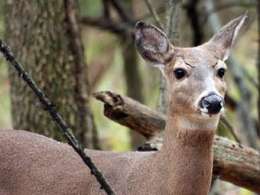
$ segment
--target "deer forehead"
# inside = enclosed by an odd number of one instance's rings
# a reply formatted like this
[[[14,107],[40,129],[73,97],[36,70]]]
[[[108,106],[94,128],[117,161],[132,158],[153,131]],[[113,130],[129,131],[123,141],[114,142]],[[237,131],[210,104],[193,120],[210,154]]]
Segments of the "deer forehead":
[[[201,45],[200,47],[186,48],[177,48],[176,51],[176,62],[180,59],[184,62],[181,64],[189,66],[194,68],[195,67],[199,66],[200,67],[212,67],[216,66],[218,62],[218,58],[213,54],[215,53],[210,52],[202,47]]]

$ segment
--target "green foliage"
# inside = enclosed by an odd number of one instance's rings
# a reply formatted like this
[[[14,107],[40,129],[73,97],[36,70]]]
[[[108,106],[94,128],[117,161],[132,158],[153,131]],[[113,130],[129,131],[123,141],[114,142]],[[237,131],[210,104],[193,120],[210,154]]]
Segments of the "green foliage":
[[[97,123],[98,131],[99,131],[99,135],[106,140],[103,144],[114,150],[121,151],[125,151],[130,149],[130,142],[127,128],[123,127],[120,125],[104,117],[103,112],[103,104],[100,103],[96,101],[93,101],[92,104],[93,112],[94,112]],[[120,51],[117,49],[114,56],[113,65],[107,72],[96,90],[97,91],[101,91],[108,90],[115,91],[119,93],[124,94],[125,86],[123,75],[122,64],[122,59],[120,59]]]
[[[100,0],[79,0],[80,8],[80,13],[81,15],[96,16],[100,15],[102,11],[101,7],[102,7],[101,5],[102,1]]]
[[[0,126],[6,128],[11,128],[11,108],[10,104],[9,87],[10,87],[9,84],[7,76],[7,65],[5,62],[4,64],[2,60],[0,62]]]

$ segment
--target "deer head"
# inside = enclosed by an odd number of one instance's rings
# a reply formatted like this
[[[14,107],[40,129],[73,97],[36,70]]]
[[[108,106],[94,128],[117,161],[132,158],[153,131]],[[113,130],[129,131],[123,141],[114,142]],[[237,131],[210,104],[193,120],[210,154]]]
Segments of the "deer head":
[[[169,96],[169,114],[180,114],[196,120],[204,118],[219,118],[220,113],[223,111],[224,97],[226,90],[226,84],[224,80],[224,76],[226,71],[226,66],[225,62],[230,54],[230,50],[237,36],[239,30],[247,17],[246,15],[242,15],[227,24],[207,42],[197,47],[185,48],[175,47],[169,40],[164,32],[155,26],[146,24],[143,22],[136,23],[135,38],[137,49],[144,59],[160,69],[167,81],[168,92]]]

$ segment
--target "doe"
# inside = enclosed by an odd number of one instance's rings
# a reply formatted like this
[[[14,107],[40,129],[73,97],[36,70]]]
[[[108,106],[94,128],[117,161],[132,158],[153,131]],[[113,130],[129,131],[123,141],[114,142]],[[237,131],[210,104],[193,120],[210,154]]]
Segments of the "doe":
[[[226,68],[225,61],[229,57],[230,50],[241,27],[247,16],[243,15],[233,20],[226,25],[207,42],[197,47],[187,48],[176,47],[171,44],[164,32],[154,26],[141,22],[137,23],[135,31],[135,40],[137,48],[143,58],[160,69],[167,80],[169,104],[168,108],[164,142],[160,152],[130,152],[122,153],[98,151],[86,149],[86,151],[100,169],[114,190],[117,195],[204,195],[208,194],[211,182],[213,161],[212,147],[214,133],[217,127],[219,119],[223,109],[226,86],[224,79]],[[20,130],[0,130],[0,195],[69,195],[87,195],[105,194],[80,158],[71,147],[40,135]]]

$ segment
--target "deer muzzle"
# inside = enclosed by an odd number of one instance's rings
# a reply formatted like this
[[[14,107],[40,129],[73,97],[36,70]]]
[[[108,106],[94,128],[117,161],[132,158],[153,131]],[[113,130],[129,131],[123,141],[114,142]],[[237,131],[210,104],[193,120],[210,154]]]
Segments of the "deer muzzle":
[[[208,94],[208,95],[203,97],[200,101],[199,104],[201,111],[205,113],[210,115],[217,114],[221,111],[224,105],[224,98],[213,92],[213,93]]]

